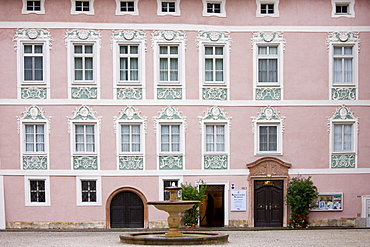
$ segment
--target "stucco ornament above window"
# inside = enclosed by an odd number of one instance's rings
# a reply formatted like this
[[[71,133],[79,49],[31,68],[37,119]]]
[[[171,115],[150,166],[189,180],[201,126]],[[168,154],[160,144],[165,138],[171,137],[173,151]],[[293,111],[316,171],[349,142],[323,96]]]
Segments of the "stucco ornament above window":
[[[231,44],[232,40],[230,34],[230,32],[212,31],[199,31],[198,34],[196,41],[197,49],[198,51],[202,42],[210,42],[221,43],[225,43],[227,44],[229,48],[229,53],[231,50]]]
[[[46,30],[42,29],[34,29],[30,28],[32,29],[17,29],[15,33],[15,35],[13,39],[14,45],[14,50],[17,51],[19,43],[19,41],[28,41],[26,40],[38,42],[43,41],[47,41],[49,49],[53,48],[52,47],[52,43],[53,39],[50,34],[50,32],[47,28]]]
[[[167,106],[157,113],[159,113],[159,116],[157,117],[153,117],[154,123],[154,129],[156,133],[156,129],[158,120],[170,120],[172,121],[181,120],[183,121],[184,131],[186,131],[187,127],[186,120],[186,116],[182,116],[182,112],[175,108],[171,106]]]
[[[111,42],[111,49],[113,46],[114,41],[133,42],[143,42],[146,51],[146,34],[144,31],[138,30],[114,30],[112,31]]]
[[[253,53],[254,44],[259,43],[278,43],[282,45],[283,51],[285,51],[285,47],[286,41],[284,37],[283,36],[283,32],[276,32],[265,31],[261,32],[255,32],[254,31],[253,36],[251,39],[251,45],[252,51]]]
[[[359,32],[352,32],[342,31],[338,32],[337,31],[333,32],[329,32],[328,34],[328,37],[326,41],[327,47],[328,52],[330,47],[333,43],[343,44],[348,43],[353,44],[357,44],[358,46],[358,52],[360,52],[360,45],[361,41],[359,37]]]
[[[96,116],[96,112],[92,110],[93,109],[85,105],[83,105],[81,106],[76,108],[75,112],[74,110],[73,113],[74,115],[71,117],[66,117],[70,120],[69,123],[68,131],[70,134],[71,130],[71,121],[98,121],[100,126],[102,116],[96,117],[95,114]],[[99,131],[100,133],[100,130]]]
[[[28,107],[25,111],[21,113],[21,116],[17,116],[16,119],[17,117],[18,127],[17,125],[18,131],[18,135],[20,132],[21,122],[24,121],[36,121],[47,122],[49,127],[49,132],[50,130],[50,121],[52,117],[51,116],[47,117],[43,114],[45,114],[45,111],[41,108],[35,105],[31,105],[33,106]]]
[[[154,47],[155,43],[158,42],[169,42],[167,41],[176,42],[183,42],[183,43],[186,49],[186,43],[187,37],[185,32],[184,31],[168,30],[164,30],[162,31],[156,31],[152,33],[152,47]]]
[[[277,109],[270,106],[266,106],[268,107],[261,108],[260,112],[257,113],[257,117],[251,117],[252,121],[252,126],[253,134],[255,131],[255,123],[259,121],[277,121],[281,122],[281,130],[283,133],[285,129],[284,124],[285,117],[280,115],[280,113]]]
[[[200,132],[202,133],[204,121],[211,121],[213,122],[215,121],[226,122],[224,121],[228,122],[229,127],[229,131],[231,131],[231,124],[230,119],[231,121],[232,117],[227,116],[227,112],[222,108],[221,108],[218,106],[215,106],[208,108],[204,111],[204,115],[202,116],[198,116],[200,127]]]
[[[100,31],[93,30],[77,29],[73,29],[75,30],[67,31],[65,37],[65,43],[67,47],[69,41],[98,41],[101,46],[101,39],[102,39]]]
[[[328,133],[330,133],[331,129],[331,123],[334,119],[335,122],[336,120],[339,121],[348,120],[353,122],[353,121],[357,123],[359,119],[354,116],[354,112],[350,111],[350,110],[347,106],[343,105],[340,108],[336,109],[336,110],[331,117],[327,117],[328,121]],[[358,129],[357,130],[358,132]]]
[[[119,116],[117,117],[113,117],[114,121],[114,130],[116,134],[116,126],[117,121],[138,121],[143,122],[144,131],[146,134],[147,130],[147,121],[146,123],[147,117],[145,116],[141,116],[141,111],[140,111],[132,106],[128,106],[119,112]]]

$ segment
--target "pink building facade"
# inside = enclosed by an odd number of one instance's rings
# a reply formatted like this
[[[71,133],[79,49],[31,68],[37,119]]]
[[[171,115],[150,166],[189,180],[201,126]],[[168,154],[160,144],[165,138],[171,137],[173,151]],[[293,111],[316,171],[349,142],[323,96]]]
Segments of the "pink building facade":
[[[149,206],[145,202],[166,199],[165,186],[184,183],[198,184],[202,181],[207,184],[207,199],[201,207],[203,211],[199,225],[213,227],[286,227],[289,219],[289,210],[284,199],[290,177],[310,176],[321,194],[310,216],[313,226],[355,226],[370,227],[370,45],[370,2],[365,0],[329,0],[307,1],[281,0],[83,0],[66,0],[14,1],[0,0],[1,56],[0,111],[2,118],[0,130],[0,229],[13,228],[144,228],[165,227],[166,213]]]

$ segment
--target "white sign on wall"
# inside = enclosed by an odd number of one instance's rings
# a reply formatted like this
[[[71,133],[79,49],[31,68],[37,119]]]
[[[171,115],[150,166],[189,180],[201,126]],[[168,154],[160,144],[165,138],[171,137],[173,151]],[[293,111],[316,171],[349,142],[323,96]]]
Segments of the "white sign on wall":
[[[246,190],[231,190],[231,211],[246,211]]]

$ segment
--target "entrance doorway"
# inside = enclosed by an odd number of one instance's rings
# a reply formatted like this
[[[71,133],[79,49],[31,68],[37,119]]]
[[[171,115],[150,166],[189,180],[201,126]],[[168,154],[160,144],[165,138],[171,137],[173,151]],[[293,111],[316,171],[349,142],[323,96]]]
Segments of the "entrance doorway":
[[[255,227],[283,227],[283,180],[255,180],[254,189],[254,221]]]
[[[142,200],[137,194],[130,191],[124,191],[115,195],[112,199],[110,205],[110,228],[144,228],[144,205]]]
[[[207,195],[206,199],[200,206],[201,213],[200,222],[201,227],[224,227],[225,208],[224,201],[224,197],[225,185],[207,185],[206,194]]]
[[[362,217],[366,219],[365,227],[366,225],[366,227],[370,227],[370,196],[363,196],[362,201],[363,199],[362,204],[362,208],[363,206],[362,213]]]

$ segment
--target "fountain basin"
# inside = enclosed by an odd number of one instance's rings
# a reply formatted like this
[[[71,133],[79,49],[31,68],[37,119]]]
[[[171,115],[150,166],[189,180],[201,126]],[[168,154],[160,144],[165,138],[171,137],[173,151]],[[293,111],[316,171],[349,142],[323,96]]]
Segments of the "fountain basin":
[[[127,233],[120,235],[120,242],[122,243],[144,245],[199,245],[220,244],[228,242],[228,234],[213,232],[189,231],[183,232],[183,237],[166,237],[165,234],[167,232],[141,232]]]
[[[157,209],[162,210],[168,212],[177,212],[177,213],[190,209],[193,205],[197,204],[201,204],[200,203],[199,201],[174,201],[170,202],[160,201],[153,201],[146,204],[150,205],[154,205]]]

